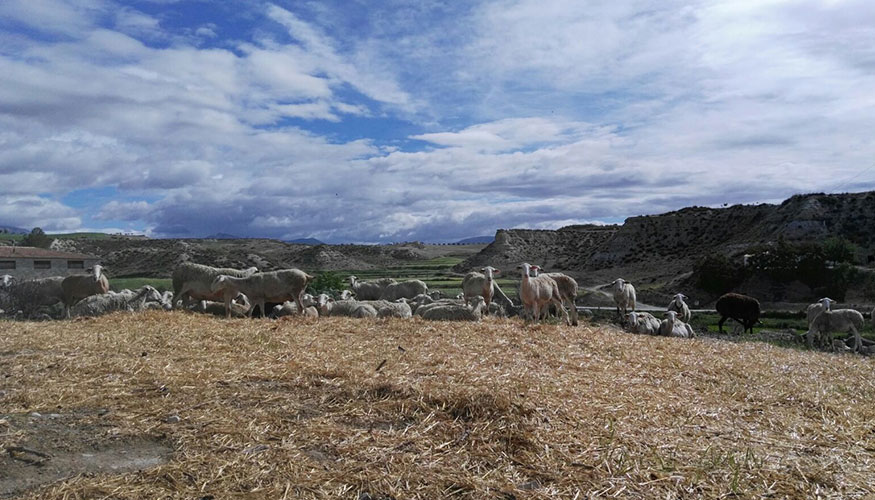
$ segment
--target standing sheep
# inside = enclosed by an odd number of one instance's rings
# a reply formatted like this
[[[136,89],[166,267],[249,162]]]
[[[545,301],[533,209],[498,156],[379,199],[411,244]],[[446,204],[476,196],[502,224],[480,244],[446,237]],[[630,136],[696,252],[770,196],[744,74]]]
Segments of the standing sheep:
[[[721,318],[718,322],[719,333],[723,334],[723,325],[726,319],[730,318],[742,324],[745,333],[749,330],[753,334],[753,326],[759,321],[760,309],[760,304],[756,299],[745,295],[734,293],[727,293],[719,298],[714,307],[721,316]]]
[[[465,303],[469,304],[474,297],[478,296],[482,296],[485,302],[486,306],[485,314],[488,314],[488,309],[494,294],[494,274],[500,273],[499,269],[489,266],[485,266],[478,272],[473,271],[466,274],[462,281],[462,287]]]
[[[617,313],[620,318],[624,318],[629,311],[635,311],[636,303],[636,292],[634,286],[620,277],[611,283],[611,287],[613,294],[613,298],[617,309]]]
[[[627,315],[627,329],[633,333],[651,335],[659,335],[660,321],[651,314],[646,312],[629,312]]]
[[[265,302],[283,303],[287,300],[294,300],[302,315],[305,308],[302,303],[302,297],[308,283],[315,278],[298,269],[287,269],[264,273],[256,273],[244,278],[221,275],[215,278],[210,289],[213,294],[222,293],[226,308],[226,318],[230,318],[230,301],[240,293],[246,294],[254,307],[249,311],[250,318],[256,305],[260,307],[262,315],[266,317]]]
[[[685,301],[688,297],[681,293],[677,293],[667,307],[667,311],[674,311],[678,313],[679,319],[686,323],[690,322],[691,316],[691,312]]]
[[[564,273],[555,272],[543,274],[555,280],[559,288],[560,295],[562,299],[563,304],[566,304],[571,314],[571,324],[576,327],[579,323],[579,319],[576,304],[576,299],[578,292],[578,282]],[[536,272],[542,269],[538,266],[535,266]]]
[[[840,309],[836,310],[824,310],[814,319],[806,334],[806,340],[809,347],[813,347],[813,340],[815,333],[821,337],[826,336],[830,348],[833,348],[832,332],[848,332],[853,334],[855,344],[854,351],[859,352],[862,346],[862,339],[859,331],[863,328],[864,322],[863,315],[858,311],[851,309]]]
[[[526,262],[517,267],[522,271],[522,281],[520,290],[520,294],[526,314],[530,314],[536,324],[539,322],[541,310],[550,304],[554,304],[563,316],[566,324],[570,325],[570,319],[562,304],[562,298],[560,294],[559,287],[554,279],[547,276],[530,277],[532,266]]]
[[[1,276],[0,277],[0,288],[8,288],[14,283],[15,279],[13,276],[6,274]]]
[[[189,262],[185,262],[176,267],[172,274],[173,293],[174,301],[181,303],[181,307],[188,308],[190,300],[222,301],[224,298],[221,293],[212,292],[211,286],[217,276],[224,275],[241,278],[250,276],[258,271],[254,266],[244,270],[225,268],[218,268]]]
[[[66,318],[70,318],[70,309],[80,300],[93,295],[106,294],[109,290],[109,282],[103,271],[102,265],[94,265],[92,269],[92,273],[88,275],[74,275],[64,278],[61,283],[65,313]]]

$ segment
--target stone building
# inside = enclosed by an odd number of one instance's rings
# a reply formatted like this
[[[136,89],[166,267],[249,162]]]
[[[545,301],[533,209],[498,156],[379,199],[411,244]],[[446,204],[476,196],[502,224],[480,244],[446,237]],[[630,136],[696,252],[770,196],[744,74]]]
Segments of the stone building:
[[[100,258],[90,255],[31,247],[13,246],[0,246],[0,275],[11,275],[19,281],[54,276],[66,276],[74,274],[86,274],[91,267],[99,263]]]

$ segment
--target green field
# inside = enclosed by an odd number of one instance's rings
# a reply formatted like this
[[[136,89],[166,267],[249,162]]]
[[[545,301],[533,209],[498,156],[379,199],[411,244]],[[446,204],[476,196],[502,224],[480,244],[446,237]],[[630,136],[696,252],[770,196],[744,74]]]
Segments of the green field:
[[[48,237],[56,239],[95,239],[99,240],[108,239],[112,237],[111,235],[103,233],[91,232],[81,232],[77,233],[69,233],[47,234]],[[6,240],[18,242],[22,241],[27,235],[23,234],[12,234],[0,233],[0,240]]]

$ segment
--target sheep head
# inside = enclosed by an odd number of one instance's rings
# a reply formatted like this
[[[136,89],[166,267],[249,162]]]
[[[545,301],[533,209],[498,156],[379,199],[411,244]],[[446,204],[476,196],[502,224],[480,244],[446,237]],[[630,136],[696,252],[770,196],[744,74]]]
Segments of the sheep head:
[[[211,284],[210,288],[211,292],[215,293],[220,291],[224,289],[227,285],[227,281],[228,277],[227,275],[220,275],[215,278]]]
[[[493,280],[495,274],[500,274],[500,270],[497,269],[491,266],[486,266],[480,269],[480,271],[485,275],[488,280]]]
[[[95,264],[92,269],[92,272],[94,279],[95,282],[99,281],[103,272],[103,268],[100,264]]]

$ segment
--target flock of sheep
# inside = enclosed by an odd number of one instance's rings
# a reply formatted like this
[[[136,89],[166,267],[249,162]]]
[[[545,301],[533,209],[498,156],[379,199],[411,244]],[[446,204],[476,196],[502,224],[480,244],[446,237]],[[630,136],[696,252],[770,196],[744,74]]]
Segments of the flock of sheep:
[[[162,293],[150,286],[113,293],[102,267],[96,264],[87,275],[45,278],[18,283],[9,275],[0,276],[0,311],[39,311],[39,307],[63,306],[64,317],[95,316],[115,311],[180,308],[230,317],[252,316],[256,306],[266,316],[266,304],[276,304],[268,315],[274,318],[295,314],[311,316],[388,317],[410,318],[415,315],[428,320],[478,321],[485,315],[504,317],[518,315],[536,323],[553,313],[567,325],[577,325],[579,317],[575,302],[578,292],[578,282],[564,273],[542,273],[539,266],[524,263],[517,267],[520,272],[519,294],[521,305],[514,304],[495,282],[496,268],[489,266],[463,276],[461,294],[454,298],[442,298],[439,291],[430,292],[422,280],[397,281],[388,277],[368,282],[349,276],[350,288],[339,293],[337,298],[324,294],[313,296],[304,292],[314,277],[296,268],[261,273],[254,267],[243,270],[213,267],[192,263],[182,263],[172,273],[173,292]],[[684,294],[675,294],[661,320],[647,312],[636,312],[636,291],[631,283],[619,278],[610,285],[618,316],[631,333],[691,338],[696,334],[690,325],[691,313]],[[824,298],[807,308],[808,328],[806,339],[810,347],[814,342],[832,349],[843,341],[832,339],[834,331],[853,334],[855,351],[873,348],[873,343],[860,337],[864,321],[862,313],[852,309],[831,310],[832,299]],[[748,332],[759,322],[760,304],[755,298],[729,292],[717,300],[715,307],[721,318],[718,324],[721,334],[725,320],[732,318]]]

